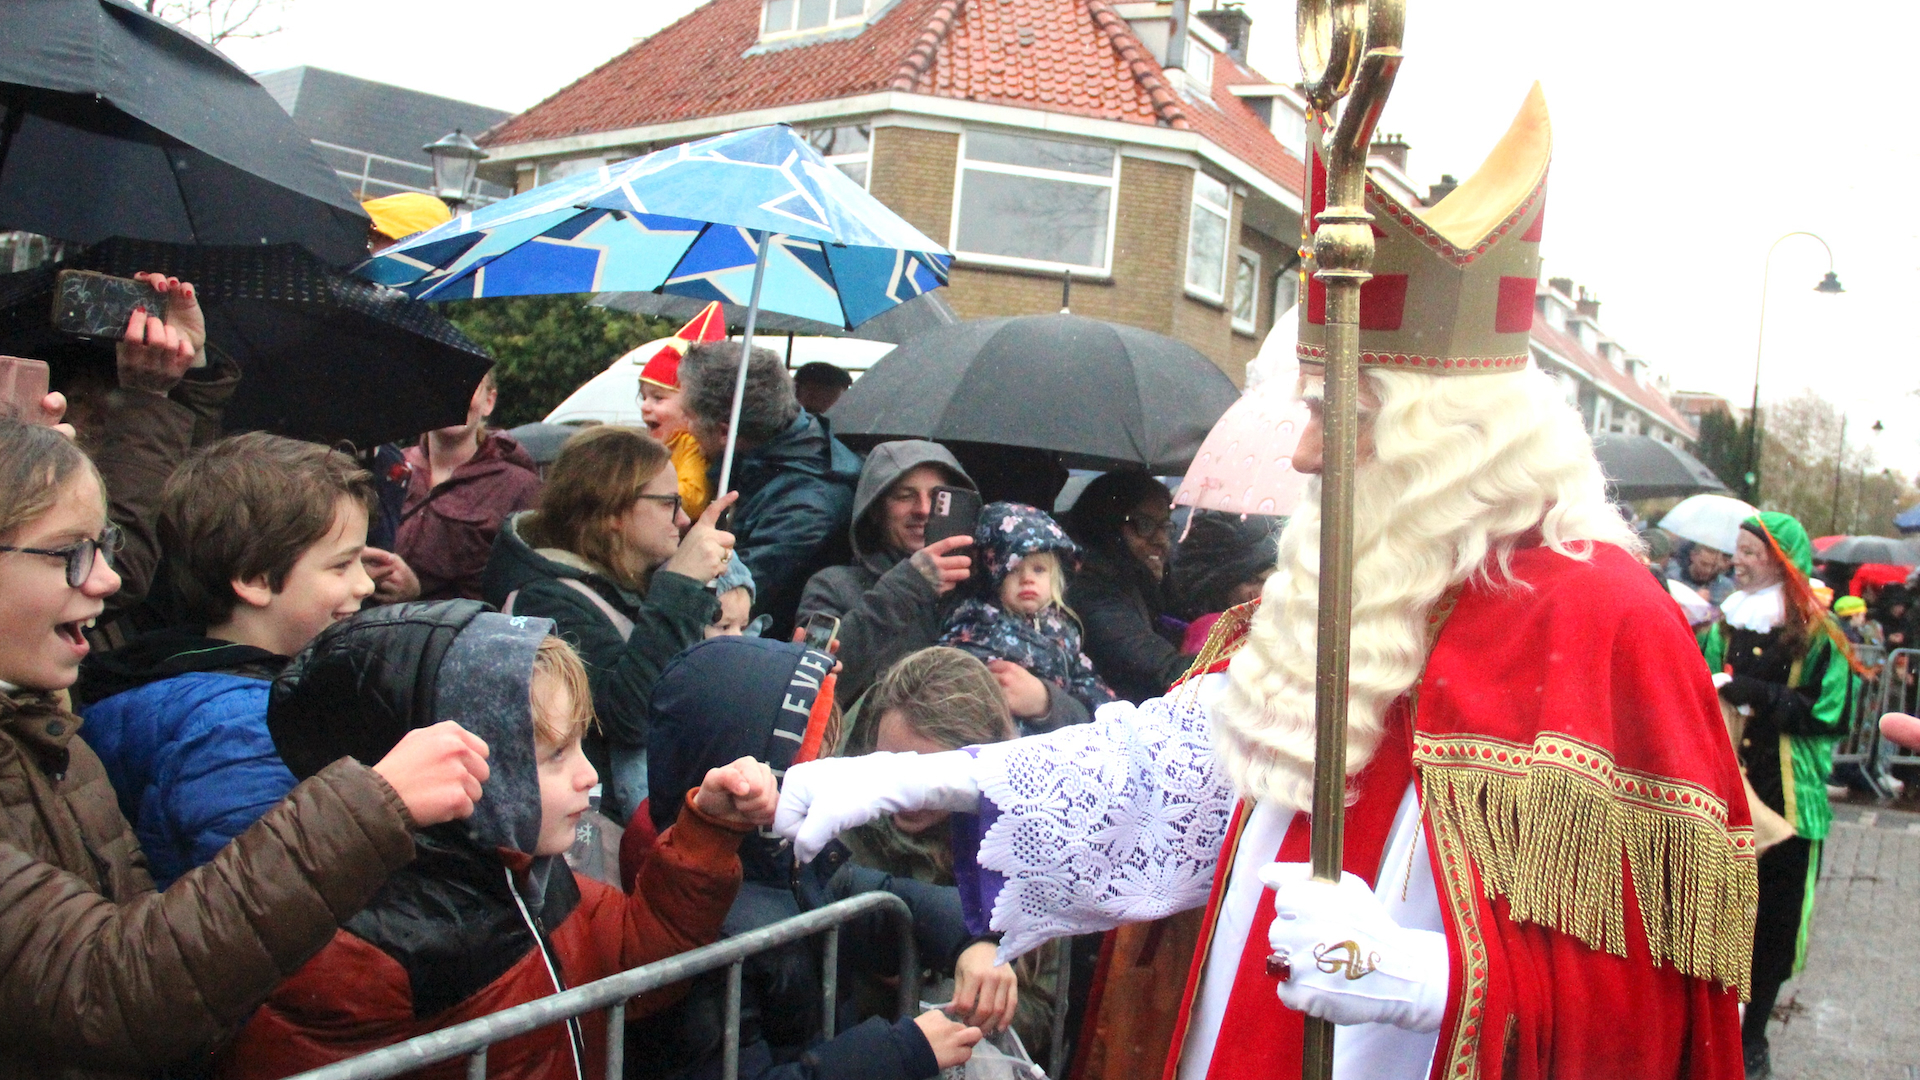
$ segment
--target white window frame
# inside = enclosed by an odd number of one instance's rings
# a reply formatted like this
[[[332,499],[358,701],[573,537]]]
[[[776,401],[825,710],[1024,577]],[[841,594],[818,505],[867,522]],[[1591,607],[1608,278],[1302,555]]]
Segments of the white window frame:
[[[1271,319],[1276,324],[1283,315],[1298,305],[1300,299],[1301,283],[1301,263],[1296,261],[1276,275],[1274,282]]]
[[[1197,169],[1191,191],[1185,266],[1183,274],[1185,292],[1189,295],[1219,305],[1225,306],[1228,284],[1231,280],[1233,250],[1235,246],[1232,225],[1233,186],[1231,182],[1220,181]],[[1194,215],[1204,213],[1221,219],[1223,237],[1220,272],[1221,287],[1218,292],[1209,292],[1204,286],[1194,282]],[[1225,190],[1225,207],[1202,199],[1203,179],[1219,184]]]
[[[1262,260],[1259,252],[1240,245],[1235,252],[1232,283],[1234,287],[1230,305],[1232,330],[1250,335],[1257,333],[1259,322],[1260,285],[1262,270]],[[1239,307],[1242,297],[1239,279],[1239,268],[1244,261],[1252,264],[1252,275],[1245,297],[1251,304],[1251,318],[1242,320]]]
[[[1213,92],[1215,57],[1214,51],[1195,37],[1188,36],[1184,78],[1191,89],[1202,96],[1211,97]]]
[[[860,12],[844,16],[837,14],[842,5],[851,0],[827,0],[829,7],[828,21],[820,26],[796,29],[800,8],[804,0],[788,0],[793,7],[785,28],[775,29],[767,27],[768,6],[777,0],[762,0],[761,31],[758,38],[761,42],[781,40],[828,32],[865,23],[871,12],[883,4],[886,0],[853,0],[860,3]]]
[[[1095,145],[1112,151],[1112,172],[1105,178],[1092,174],[1072,173],[985,161],[969,161],[967,154],[968,132],[963,129],[958,149],[948,248],[961,262],[1056,273],[1072,271],[1083,279],[1111,279],[1116,236],[1120,170],[1122,155],[1120,146],[1042,135],[1029,130],[995,131],[991,133],[1035,140]],[[1101,266],[966,251],[960,246],[961,214],[966,175],[969,170],[1107,188],[1109,192],[1105,242]]]
[[[811,132],[820,128],[867,127],[867,149],[858,152],[841,154],[823,155],[823,160],[828,164],[837,167],[841,165],[858,163],[866,165],[860,185],[863,189],[869,189],[872,173],[872,150],[875,137],[878,129],[874,128],[869,118],[857,121],[845,121],[817,125],[803,133],[803,138],[810,136]]]

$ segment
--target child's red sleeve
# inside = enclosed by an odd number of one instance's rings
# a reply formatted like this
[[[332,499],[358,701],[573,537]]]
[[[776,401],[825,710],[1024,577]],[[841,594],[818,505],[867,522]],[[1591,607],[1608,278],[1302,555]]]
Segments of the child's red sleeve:
[[[621,968],[643,965],[714,942],[741,883],[742,872],[736,849],[752,826],[733,826],[701,813],[688,792],[677,821],[663,832],[643,865],[626,900]],[[651,994],[636,1002],[636,1012],[652,1011],[678,995]]]

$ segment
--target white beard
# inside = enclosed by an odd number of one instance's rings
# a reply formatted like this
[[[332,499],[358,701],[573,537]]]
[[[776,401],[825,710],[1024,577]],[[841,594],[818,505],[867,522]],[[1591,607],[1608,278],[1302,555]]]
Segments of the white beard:
[[[1585,558],[1583,540],[1599,540],[1637,549],[1638,541],[1605,497],[1604,482],[1581,422],[1546,376],[1532,369],[1509,374],[1439,377],[1393,372],[1365,373],[1382,404],[1373,421],[1374,456],[1357,471],[1355,492],[1353,597],[1346,772],[1354,775],[1368,763],[1381,741],[1389,708],[1420,678],[1431,643],[1428,616],[1451,587],[1474,576],[1505,577],[1506,560],[1522,536],[1538,525],[1547,544],[1572,557]],[[1229,665],[1229,684],[1212,711],[1217,752],[1240,794],[1303,810],[1311,807],[1316,737],[1315,676],[1319,580],[1320,482],[1315,477],[1281,538],[1277,569],[1267,580],[1247,638]]]

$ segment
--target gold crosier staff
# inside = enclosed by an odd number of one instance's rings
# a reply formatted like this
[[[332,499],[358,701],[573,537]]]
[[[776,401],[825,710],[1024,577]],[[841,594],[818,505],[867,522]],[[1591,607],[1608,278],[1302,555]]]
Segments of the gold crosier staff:
[[[1298,46],[1311,110],[1326,117],[1343,97],[1348,97],[1337,126],[1319,147],[1327,172],[1327,208],[1318,215],[1311,246],[1316,276],[1326,290],[1326,354],[1323,416],[1325,443],[1321,493],[1321,522],[1316,671],[1316,753],[1311,842],[1313,878],[1336,883],[1342,872],[1352,579],[1352,552],[1359,374],[1358,336],[1359,294],[1374,252],[1370,216],[1364,208],[1365,156],[1400,62],[1405,0],[1299,0],[1297,11]],[[1330,1080],[1333,1066],[1334,1024],[1309,1017],[1305,1028],[1303,1068],[1304,1080]]]

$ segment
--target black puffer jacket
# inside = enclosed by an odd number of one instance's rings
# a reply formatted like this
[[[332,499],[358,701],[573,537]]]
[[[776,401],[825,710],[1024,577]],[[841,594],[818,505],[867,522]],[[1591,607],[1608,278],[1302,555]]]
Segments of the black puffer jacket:
[[[1137,560],[1091,548],[1080,572],[1070,582],[1067,601],[1082,621],[1085,630],[1083,648],[1098,672],[1119,698],[1137,703],[1163,695],[1170,685],[1185,673],[1194,656],[1182,653],[1169,633],[1161,630],[1161,618],[1167,611],[1160,584]]]

